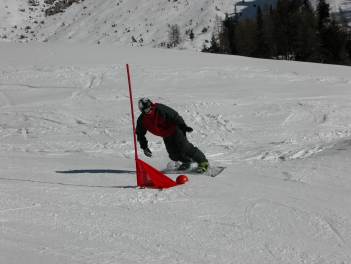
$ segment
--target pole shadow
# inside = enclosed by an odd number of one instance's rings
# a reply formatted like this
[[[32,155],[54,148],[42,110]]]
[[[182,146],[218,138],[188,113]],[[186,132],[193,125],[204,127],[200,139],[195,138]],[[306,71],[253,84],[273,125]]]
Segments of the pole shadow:
[[[95,174],[134,174],[137,172],[133,170],[119,170],[101,169],[81,169],[79,170],[72,170],[60,171],[56,171],[56,173],[67,174],[84,174],[88,173]]]
[[[71,186],[76,187],[81,187],[98,188],[102,188],[129,189],[137,189],[140,187],[136,186],[118,186],[98,185],[92,185],[76,184],[57,182],[42,181],[27,179],[16,179],[0,177],[0,180],[5,181],[21,182],[34,183],[44,184],[51,185]]]
[[[122,170],[102,169],[78,169],[76,170],[75,170],[56,171],[56,173],[65,174],[134,174],[137,172],[133,170]],[[38,182],[41,183],[54,184],[68,186],[84,187],[99,188],[109,188],[130,189],[135,189],[139,187],[137,186],[113,186],[93,185],[72,184],[62,183],[56,183],[42,182]]]

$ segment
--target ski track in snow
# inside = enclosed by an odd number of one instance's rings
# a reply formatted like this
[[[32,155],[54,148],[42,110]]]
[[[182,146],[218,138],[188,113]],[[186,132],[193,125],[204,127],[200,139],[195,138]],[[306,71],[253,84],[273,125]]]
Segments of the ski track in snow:
[[[215,179],[198,175],[192,176],[189,184],[168,190],[139,189],[135,186],[133,140],[130,134],[131,128],[129,101],[124,65],[40,66],[1,66],[0,87],[0,263],[111,263],[351,263],[351,220],[349,192],[351,186],[348,175],[351,133],[350,75],[335,74],[338,69],[333,69],[329,75],[317,72],[300,70],[294,65],[282,69],[267,62],[242,63],[234,56],[232,65],[216,66],[145,66],[141,63],[132,67],[133,82],[135,99],[146,96],[177,109],[195,132],[188,134],[190,141],[204,150],[211,163],[228,166],[226,170]],[[146,160],[161,169],[169,161],[161,139],[147,135],[155,158]]]
[[[250,160],[254,159],[269,160],[281,160],[305,158],[323,151],[336,141],[351,136],[351,129],[348,124],[349,118],[345,113],[350,110],[351,106],[346,105],[341,109],[330,100],[338,101],[340,97],[334,97],[280,98],[270,101],[263,96],[257,98],[226,100],[206,101],[196,100],[192,95],[188,100],[194,102],[190,104],[185,103],[178,106],[184,109],[183,114],[187,120],[192,120],[195,127],[194,140],[199,137],[216,151],[208,154],[228,164],[240,160]],[[17,96],[27,88],[40,89],[37,95],[41,97],[45,108],[51,108],[46,106],[52,92],[59,94],[58,106],[62,104],[69,108],[74,106],[72,99],[81,103],[82,108],[90,103],[98,109],[101,102],[107,103],[112,98],[121,98],[126,107],[127,95],[122,87],[121,80],[116,80],[115,73],[124,67],[117,67],[97,69],[84,69],[71,67],[55,69],[16,69],[12,72],[8,70],[4,71],[0,85],[3,110],[21,107],[27,113],[25,98]],[[72,129],[77,133],[72,135],[87,137],[90,142],[82,142],[83,146],[70,143],[61,145],[62,149],[50,149],[54,152],[71,149],[89,151],[111,151],[118,145],[124,145],[129,146],[133,143],[129,140],[123,140],[111,144],[111,139],[116,137],[117,128],[128,130],[129,114],[124,108],[121,119],[116,122],[112,117],[108,121],[110,126],[96,124],[100,120],[89,120],[81,121],[79,117],[68,116],[64,113],[56,106],[49,113],[45,113],[45,117],[36,117],[23,114],[24,119],[39,119],[26,122],[31,128],[18,126],[3,128],[5,137],[17,135],[7,131],[17,129],[21,135],[24,130],[26,136],[37,133],[43,134],[64,133]],[[191,79],[191,85],[202,82],[203,78],[219,80],[222,87],[239,80],[254,79],[273,80],[279,83],[312,81],[317,82],[327,82],[333,85],[347,84],[351,81],[344,78],[309,76],[296,73],[286,73],[280,74],[267,69],[251,68],[227,67],[222,69],[205,67],[194,72],[187,69],[178,69],[169,71],[162,69],[138,69],[136,77],[143,83],[154,81],[157,87],[162,87],[182,89],[190,89],[183,84]],[[271,122],[275,130],[279,126],[277,134],[282,138],[277,141],[269,140],[274,131],[260,131],[258,123]],[[252,126],[244,129],[250,129],[249,134],[240,127],[248,121],[252,122]],[[254,135],[262,132],[266,134],[260,137],[263,142],[257,142]],[[337,120],[332,119],[333,114],[339,116],[345,115],[345,119]],[[50,85],[37,85],[36,83],[48,82],[49,78],[51,81]],[[129,151],[124,150],[121,154],[125,156],[131,155]],[[75,114],[80,115],[79,109],[70,109]],[[36,150],[47,149],[48,145],[40,146]],[[256,104],[257,100],[264,100],[263,104]],[[260,150],[263,144],[265,149],[262,154]],[[124,96],[120,97],[119,90],[123,91]],[[2,144],[1,148],[5,149],[7,144]],[[161,100],[165,99],[168,104],[167,98],[154,98]],[[216,111],[224,108],[227,112]],[[14,115],[7,110],[6,115]],[[27,151],[29,146],[21,148]],[[221,160],[221,156],[226,156],[225,160]],[[39,110],[41,102],[37,103]],[[16,110],[16,116],[21,115]],[[105,142],[99,139],[106,138]],[[11,81],[16,77],[16,82]],[[91,140],[95,141],[92,146]],[[118,87],[114,92],[114,87]],[[113,106],[117,111],[117,106]]]

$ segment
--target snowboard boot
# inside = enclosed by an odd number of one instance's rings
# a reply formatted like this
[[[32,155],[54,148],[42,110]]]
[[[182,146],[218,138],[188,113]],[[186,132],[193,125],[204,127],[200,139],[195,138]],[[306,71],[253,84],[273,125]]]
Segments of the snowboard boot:
[[[187,170],[191,167],[191,162],[184,162],[176,169],[180,171]]]
[[[199,163],[197,168],[196,169],[197,172],[200,173],[204,173],[208,170],[209,166],[209,165],[208,161],[204,161],[204,162]]]

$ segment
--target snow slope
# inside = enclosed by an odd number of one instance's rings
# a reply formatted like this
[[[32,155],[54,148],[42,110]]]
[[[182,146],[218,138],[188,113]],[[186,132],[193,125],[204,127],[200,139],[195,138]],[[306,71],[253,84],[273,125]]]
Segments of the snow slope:
[[[295,263],[322,264],[351,263],[351,161],[351,71],[349,67],[252,59],[248,58],[141,48],[135,49],[110,46],[17,44],[1,43],[0,49],[0,263],[95,263],[243,263],[248,264]],[[223,164],[228,167],[217,179],[194,174],[187,185],[163,191],[136,188],[133,148],[125,62],[131,63],[135,100],[144,95],[177,109],[194,131],[189,136],[190,140],[204,151],[212,164]],[[154,157],[142,159],[162,170],[169,161],[161,139],[147,134]]]
[[[243,5],[240,0],[198,0],[194,1],[184,0],[155,0],[151,1],[129,0],[107,0],[101,1],[87,0],[74,4],[61,13],[51,16],[45,17],[44,12],[49,6],[42,0],[37,0],[39,6],[30,6],[27,0],[1,0],[0,5],[0,39],[7,41],[17,40],[23,42],[33,41],[93,43],[118,43],[122,45],[156,47],[165,46],[169,41],[170,25],[179,25],[182,42],[178,48],[198,50],[202,49],[204,44],[208,44],[212,34],[217,32],[220,21],[227,14],[234,13],[234,3],[241,3],[237,11],[243,11],[243,17],[252,16],[256,11],[256,6],[274,3],[274,0],[266,0],[246,1]],[[349,0],[330,0],[332,11],[337,12],[341,9],[348,18],[351,8]],[[194,36],[194,40],[190,40],[189,34],[192,29]]]
[[[2,33],[10,40],[15,39],[22,35],[27,36],[21,40],[27,41],[32,40],[47,41],[51,42],[56,40],[74,42],[105,43],[118,42],[125,45],[140,46],[150,46],[154,47],[166,44],[169,40],[168,33],[171,25],[177,24],[180,28],[183,41],[182,48],[201,49],[205,41],[210,39],[218,17],[224,18],[225,13],[233,13],[233,0],[219,0],[193,1],[183,0],[169,1],[159,0],[149,1],[131,0],[127,1],[121,0],[108,0],[104,1],[86,0],[78,4],[74,4],[64,12],[53,16],[45,17],[43,12],[48,6],[41,0],[39,7],[33,7],[30,11],[27,1],[19,0],[3,0],[0,7],[6,15],[0,13],[0,17],[4,17],[5,22],[9,22],[6,17],[26,16],[26,21],[12,21],[4,24]],[[189,39],[189,30],[193,30],[195,37],[194,42]],[[15,5],[21,6],[26,12],[19,12]],[[17,25],[17,30],[13,29],[13,25]],[[30,26],[30,30],[25,30],[26,26]]]

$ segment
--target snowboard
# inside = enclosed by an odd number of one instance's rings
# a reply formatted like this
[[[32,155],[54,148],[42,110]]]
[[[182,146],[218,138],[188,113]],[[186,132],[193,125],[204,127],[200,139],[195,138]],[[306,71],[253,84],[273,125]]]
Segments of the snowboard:
[[[197,168],[190,168],[186,170],[178,170],[175,168],[168,168],[162,171],[163,173],[168,174],[180,174],[178,175],[185,174],[190,174],[203,175],[207,176],[214,177],[218,176],[226,167],[222,166],[210,166],[206,172],[202,173],[197,172],[196,169]]]

